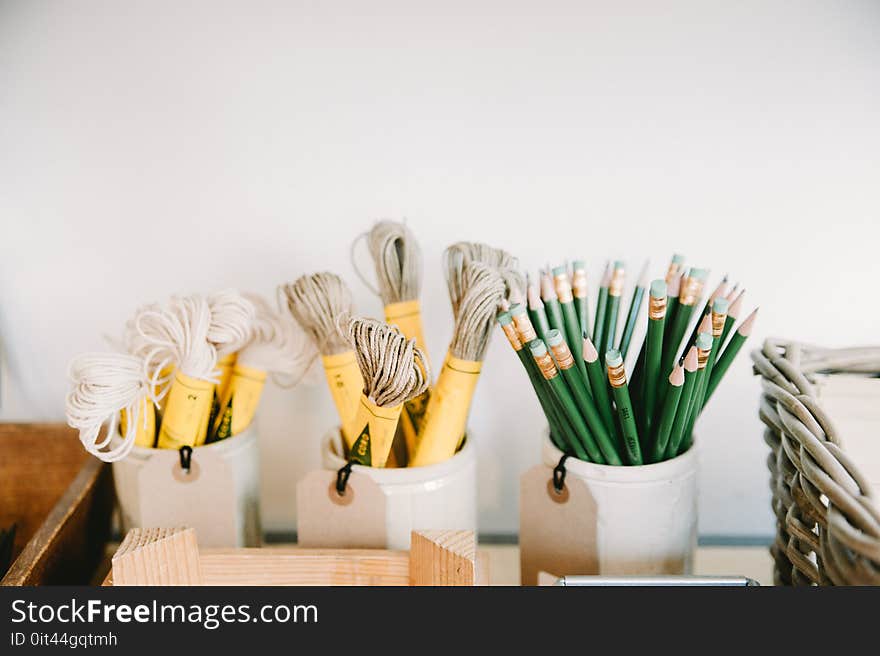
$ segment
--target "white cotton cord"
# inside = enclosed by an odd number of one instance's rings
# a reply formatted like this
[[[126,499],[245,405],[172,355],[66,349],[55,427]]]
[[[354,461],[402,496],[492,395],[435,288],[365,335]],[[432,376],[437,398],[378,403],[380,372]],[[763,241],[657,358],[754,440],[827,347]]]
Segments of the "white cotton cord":
[[[457,280],[460,285],[461,298],[457,307],[453,307],[455,322],[452,340],[448,350],[454,357],[470,361],[482,361],[492,333],[499,307],[505,295],[506,287],[504,279],[497,269],[482,263],[474,261],[465,265],[460,276]]]
[[[509,297],[512,292],[520,297],[525,287],[525,279],[519,268],[518,260],[506,251],[477,242],[457,242],[447,248],[444,254],[444,266],[447,284],[454,312],[460,303],[464,292],[462,279],[466,265],[471,262],[478,262],[497,270],[504,282],[506,287],[505,296]]]
[[[211,318],[206,339],[216,347],[218,358],[238,351],[251,341],[256,310],[251,301],[242,294],[232,288],[208,295],[208,302]]]
[[[284,294],[290,313],[307,334],[314,340],[321,355],[331,355],[349,350],[350,346],[340,327],[353,315],[353,305],[351,292],[339,276],[326,272],[302,276],[293,283],[282,285],[279,289],[279,294]]]
[[[366,318],[351,318],[347,325],[347,337],[355,353],[364,383],[364,393],[371,402],[380,407],[394,407],[421,395],[427,390],[430,374],[425,356],[422,350],[416,347],[414,339],[407,340],[396,328],[380,321]]]
[[[251,341],[240,350],[237,359],[238,364],[268,372],[275,383],[282,387],[289,388],[299,383],[317,356],[315,345],[289,315],[276,310],[263,298],[255,294],[244,294],[252,304],[255,312]]]
[[[377,222],[366,235],[367,243],[375,268],[379,294],[384,305],[407,301],[418,300],[422,283],[422,255],[418,244],[413,234],[404,223],[385,220]]]
[[[137,334],[138,351],[134,353],[142,358],[142,368],[150,383],[151,397],[158,403],[171,387],[167,383],[173,374],[162,376],[162,372],[172,367],[193,378],[218,382],[216,369],[217,351],[213,344],[207,340],[211,324],[211,312],[207,301],[201,294],[182,297],[173,297],[167,309],[149,305],[134,318]]]
[[[143,374],[142,360],[136,356],[124,353],[89,353],[76,357],[69,366],[69,374],[73,387],[66,399],[66,415],[69,426],[79,431],[80,440],[87,451],[105,462],[113,462],[126,457],[134,445],[141,408],[149,397],[148,384]],[[109,443],[117,433],[120,414],[123,410],[129,418],[126,432],[119,446],[108,450]],[[101,430],[104,423],[108,424],[106,434],[101,439]]]

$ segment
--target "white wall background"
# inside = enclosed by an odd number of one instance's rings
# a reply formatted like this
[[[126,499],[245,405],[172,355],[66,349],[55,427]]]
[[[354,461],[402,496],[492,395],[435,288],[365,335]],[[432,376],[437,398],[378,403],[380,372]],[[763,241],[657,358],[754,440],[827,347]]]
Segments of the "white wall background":
[[[740,2],[404,2],[357,2],[2,2],[0,10],[0,330],[5,350],[1,419],[62,419],[67,359],[78,352],[102,347],[102,333],[116,334],[136,305],[180,292],[235,286],[271,294],[276,284],[318,269],[336,270],[350,283],[362,312],[379,315],[380,304],[355,277],[348,260],[349,242],[377,217],[407,217],[424,248],[427,271],[423,298],[429,348],[439,362],[450,334],[451,320],[439,265],[443,247],[459,239],[482,240],[511,250],[529,267],[583,255],[596,278],[604,257],[624,257],[636,268],[650,256],[659,275],[673,249],[743,282],[763,311],[752,347],[770,333],[834,345],[873,342],[880,314],[874,302],[880,190],[880,3],[755,0]],[[705,534],[766,535],[772,532],[760,425],[756,418],[758,385],[741,357],[698,428],[703,449],[701,531]],[[480,517],[484,532],[514,532],[517,524],[517,476],[537,460],[541,418],[519,365],[499,331],[489,352],[471,416],[481,458]],[[334,417],[330,398],[321,384],[288,392],[269,390],[261,409],[264,510],[269,529],[293,529],[295,481],[318,463],[317,441]]]

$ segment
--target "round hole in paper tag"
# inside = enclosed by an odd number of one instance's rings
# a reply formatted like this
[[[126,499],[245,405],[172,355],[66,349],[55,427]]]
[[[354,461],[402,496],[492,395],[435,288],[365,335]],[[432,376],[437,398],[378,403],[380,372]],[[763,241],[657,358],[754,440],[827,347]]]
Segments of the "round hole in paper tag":
[[[346,483],[344,490],[340,493],[337,489],[335,480],[333,481],[328,488],[328,495],[332,503],[341,506],[347,506],[353,503],[355,498],[355,492],[353,487],[350,482]]]
[[[181,483],[192,483],[198,480],[201,473],[201,469],[198,463],[194,460],[190,460],[190,468],[184,469],[180,464],[178,460],[172,467],[172,475],[175,480]]]
[[[553,478],[551,477],[547,483],[548,494],[552,501],[562,504],[567,502],[570,496],[569,489],[567,485],[563,483],[561,489],[556,488]]]

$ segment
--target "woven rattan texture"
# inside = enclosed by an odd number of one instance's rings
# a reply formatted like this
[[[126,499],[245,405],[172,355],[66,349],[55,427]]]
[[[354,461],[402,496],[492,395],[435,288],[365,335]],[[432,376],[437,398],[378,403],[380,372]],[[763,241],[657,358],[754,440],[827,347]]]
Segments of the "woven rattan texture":
[[[755,371],[763,378],[759,415],[766,427],[763,437],[772,450],[768,460],[773,509],[778,530],[771,551],[775,564],[775,582],[780,585],[880,585],[880,510],[867,482],[845,452],[846,436],[838,434],[832,421],[825,413],[816,398],[815,374],[856,373],[877,375],[880,371],[880,348],[828,349],[770,339],[751,355]]]

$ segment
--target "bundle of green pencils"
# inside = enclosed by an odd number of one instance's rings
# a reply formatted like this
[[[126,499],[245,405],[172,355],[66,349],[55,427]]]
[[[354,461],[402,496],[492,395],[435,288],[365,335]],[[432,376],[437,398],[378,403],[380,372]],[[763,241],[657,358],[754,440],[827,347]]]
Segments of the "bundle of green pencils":
[[[564,453],[583,460],[607,465],[642,465],[671,459],[687,451],[693,443],[693,426],[752,330],[756,309],[732,331],[743,306],[743,292],[735,285],[729,289],[726,276],[704,303],[703,295],[709,271],[705,269],[684,267],[684,257],[675,254],[664,277],[648,283],[646,264],[635,284],[625,316],[621,314],[621,300],[625,283],[625,264],[619,261],[608,265],[600,283],[591,331],[585,265],[580,261],[539,272],[538,284],[528,281],[527,306],[515,304],[496,318],[526,371],[549,423],[551,440]],[[623,363],[630,350],[647,294],[647,330],[630,377]]]

